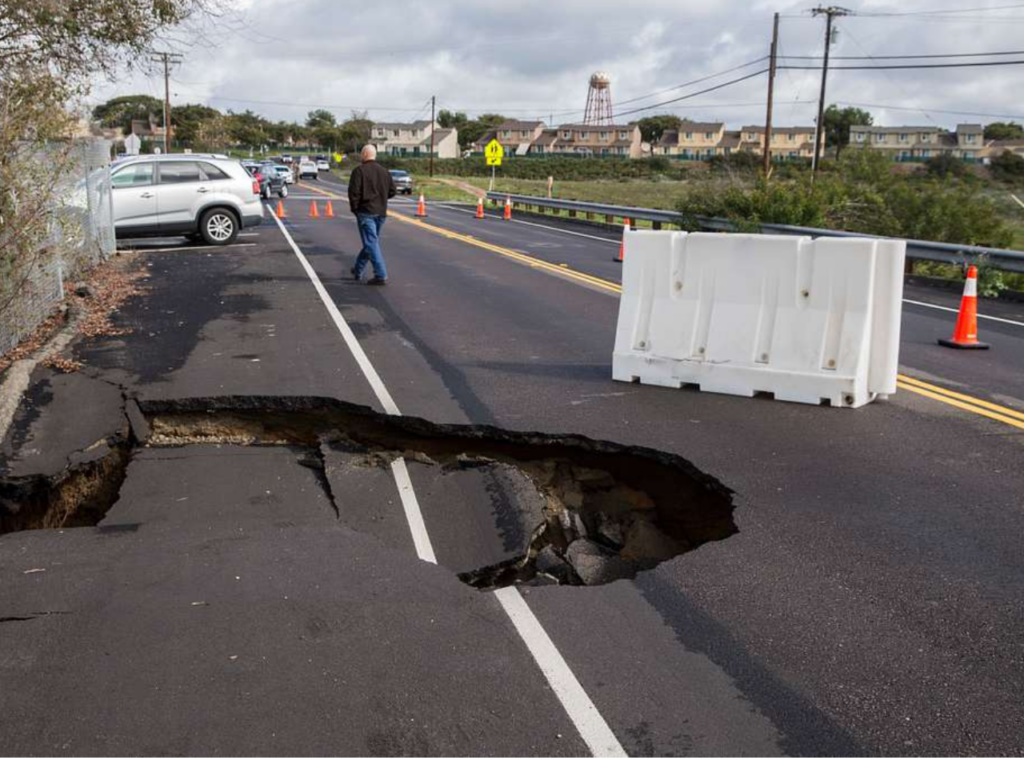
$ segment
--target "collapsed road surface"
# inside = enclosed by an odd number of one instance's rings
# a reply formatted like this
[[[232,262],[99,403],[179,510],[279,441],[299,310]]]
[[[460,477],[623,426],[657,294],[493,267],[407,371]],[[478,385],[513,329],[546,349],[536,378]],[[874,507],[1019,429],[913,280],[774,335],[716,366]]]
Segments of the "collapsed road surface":
[[[310,221],[297,198],[282,228],[270,220],[239,248],[148,250],[149,292],[126,307],[117,322],[132,334],[81,341],[72,354],[86,366],[73,374],[39,369],[4,445],[0,565],[0,750],[5,754],[629,754],[633,755],[820,754],[1021,754],[1024,707],[1022,472],[1019,377],[1024,327],[981,323],[995,354],[972,363],[931,346],[952,320],[940,311],[908,305],[903,348],[904,379],[952,404],[911,391],[855,412],[618,384],[610,381],[615,292],[558,270],[573,269],[613,282],[615,243],[489,220],[432,207],[429,229],[394,216],[384,231],[391,283],[383,291],[344,280],[359,243],[351,216]],[[1002,409],[1003,422],[956,406],[958,393]]]

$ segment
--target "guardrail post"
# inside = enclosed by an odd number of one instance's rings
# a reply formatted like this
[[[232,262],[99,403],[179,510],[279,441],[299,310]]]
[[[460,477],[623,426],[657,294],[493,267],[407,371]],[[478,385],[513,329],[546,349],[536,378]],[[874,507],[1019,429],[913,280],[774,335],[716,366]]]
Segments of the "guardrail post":
[[[605,223],[610,224],[614,224],[614,216],[607,214],[605,216]]]
[[[655,230],[661,230],[662,228],[662,223],[659,221],[653,221],[652,224],[652,229]]]

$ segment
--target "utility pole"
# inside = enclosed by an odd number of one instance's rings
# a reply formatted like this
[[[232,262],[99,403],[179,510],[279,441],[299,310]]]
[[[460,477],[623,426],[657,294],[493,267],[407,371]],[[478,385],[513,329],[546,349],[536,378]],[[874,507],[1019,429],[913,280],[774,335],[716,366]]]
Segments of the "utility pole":
[[[821,151],[825,136],[824,129],[824,116],[826,92],[826,87],[830,48],[832,42],[833,24],[833,18],[849,15],[853,12],[847,9],[833,6],[825,7],[818,6],[810,12],[815,16],[826,15],[826,25],[824,47],[824,53],[817,121],[816,127],[812,166],[812,182],[817,172],[820,160]]]
[[[164,112],[163,114],[164,136],[164,153],[168,155],[170,147],[171,127],[171,115],[169,91],[169,74],[170,66],[181,62],[183,56],[174,53],[154,51],[154,56],[151,61],[163,64],[165,87]]]
[[[432,96],[431,101],[431,121],[430,144],[429,175],[432,179],[434,175],[434,132],[435,118],[436,96]]]
[[[771,140],[773,116],[773,106],[774,86],[777,66],[778,39],[780,14],[775,12],[774,17],[773,33],[770,54],[770,61],[767,100],[767,110],[763,154],[763,171],[765,179],[769,179],[771,168]]]

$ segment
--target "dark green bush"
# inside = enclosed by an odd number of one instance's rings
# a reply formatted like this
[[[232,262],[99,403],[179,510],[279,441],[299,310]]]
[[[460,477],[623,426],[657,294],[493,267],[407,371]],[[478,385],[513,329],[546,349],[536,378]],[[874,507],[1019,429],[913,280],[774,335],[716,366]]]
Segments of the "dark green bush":
[[[951,177],[960,178],[966,177],[970,172],[965,163],[959,158],[948,155],[938,155],[929,158],[924,164],[925,173],[929,176],[937,178],[947,178]]]
[[[992,159],[990,166],[993,177],[1000,181],[1011,183],[1018,183],[1024,180],[1024,157],[1009,151],[1004,151],[1002,154]]]

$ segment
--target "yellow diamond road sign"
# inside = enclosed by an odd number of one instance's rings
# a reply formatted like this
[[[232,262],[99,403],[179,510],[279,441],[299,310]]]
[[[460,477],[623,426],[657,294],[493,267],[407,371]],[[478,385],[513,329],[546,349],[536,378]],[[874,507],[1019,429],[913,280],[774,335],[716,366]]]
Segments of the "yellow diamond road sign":
[[[496,139],[492,139],[485,147],[485,154],[487,165],[500,166],[504,155],[504,150],[502,145]]]

